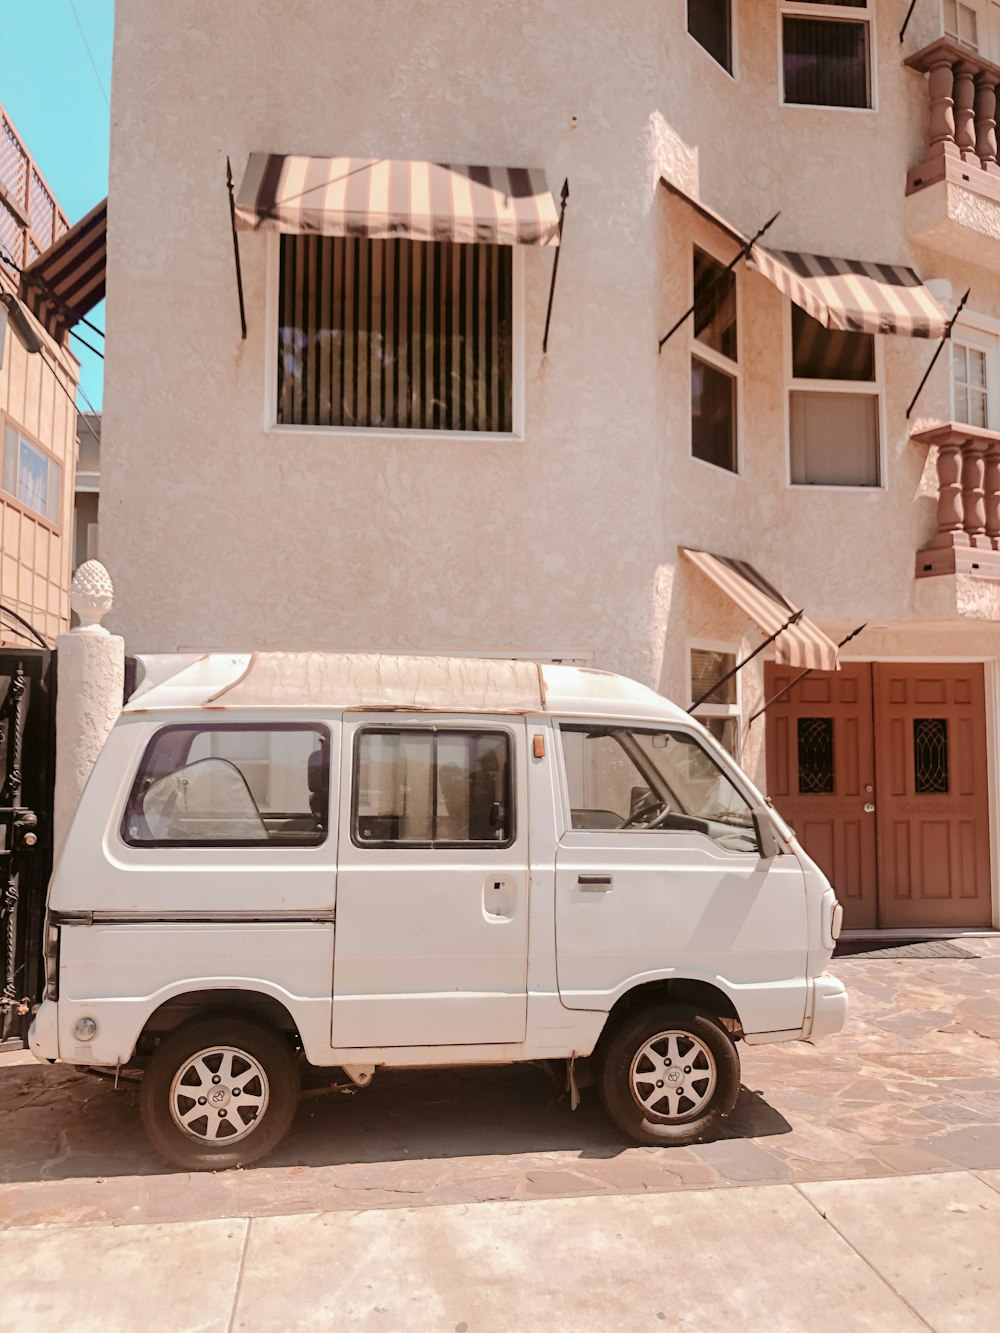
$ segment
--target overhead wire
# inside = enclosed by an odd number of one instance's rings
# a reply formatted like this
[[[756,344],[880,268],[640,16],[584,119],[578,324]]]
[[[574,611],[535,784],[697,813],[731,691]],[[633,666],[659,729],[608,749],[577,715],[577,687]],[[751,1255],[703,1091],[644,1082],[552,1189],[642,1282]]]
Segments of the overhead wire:
[[[99,72],[88,40],[77,10],[75,0],[70,0],[70,5],[93,71],[105,103],[110,114],[110,101]]]

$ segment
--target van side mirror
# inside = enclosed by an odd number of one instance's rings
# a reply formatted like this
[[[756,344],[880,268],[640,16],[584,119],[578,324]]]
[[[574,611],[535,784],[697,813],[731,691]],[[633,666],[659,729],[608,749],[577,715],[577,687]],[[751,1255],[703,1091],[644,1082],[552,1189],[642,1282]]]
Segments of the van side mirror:
[[[763,859],[769,860],[782,853],[784,849],[783,843],[771,819],[767,807],[759,806],[752,810],[752,815],[757,838],[758,848]]]

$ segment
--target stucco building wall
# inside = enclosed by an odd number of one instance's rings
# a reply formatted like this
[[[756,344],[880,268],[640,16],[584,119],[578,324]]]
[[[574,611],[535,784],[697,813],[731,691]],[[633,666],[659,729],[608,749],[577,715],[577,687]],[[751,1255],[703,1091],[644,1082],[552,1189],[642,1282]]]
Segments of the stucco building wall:
[[[866,113],[780,105],[778,6],[738,4],[738,80],[729,79],[686,34],[683,4],[499,0],[482,5],[404,0],[374,6],[181,1],[168,8],[121,0],[117,13],[112,155],[103,553],[119,592],[113,622],[134,652],[208,645],[592,652],[594,663],[630,673],[679,698],[685,689],[687,640],[700,636],[756,644],[758,633],[679,559],[679,543],[746,558],[828,628],[877,622],[883,651],[928,651],[913,556],[935,530],[934,461],[909,433],[949,415],[947,357],[936,367],[910,423],[904,412],[934,349],[924,341],[884,337],[885,485],[869,491],[788,487],[784,364],[789,305],[760,275],[738,274],[743,402],[739,476],[690,458],[690,324],[657,354],[657,339],[690,302],[693,243],[729,260],[733,246],[658,186],[665,173],[747,231],[781,209],[768,240],[776,246],[916,265],[922,276],[974,287],[976,309],[1000,316],[998,275],[907,243],[905,171],[922,156],[927,110],[924,77],[902,67],[901,57],[941,33],[938,6],[917,6],[902,50],[895,5],[875,5],[877,109]],[[552,252],[526,249],[524,263],[525,439],[486,441],[266,430],[267,269],[276,248],[262,234],[241,237],[249,336],[240,342],[224,174],[227,153],[238,173],[251,150],[542,165],[554,190],[568,176],[571,192],[548,358],[540,353]],[[997,627],[957,617],[954,580],[936,602],[953,651],[994,657]],[[751,736],[746,759],[759,767],[760,747]],[[744,697],[761,684],[749,671]]]

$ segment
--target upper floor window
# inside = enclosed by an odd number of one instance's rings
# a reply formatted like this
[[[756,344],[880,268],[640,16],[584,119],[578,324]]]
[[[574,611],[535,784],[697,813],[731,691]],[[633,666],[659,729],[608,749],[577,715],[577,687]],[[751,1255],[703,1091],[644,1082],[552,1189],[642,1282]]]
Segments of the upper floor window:
[[[687,0],[687,31],[728,73],[733,74],[732,0]]]
[[[279,257],[276,421],[281,425],[377,430],[439,431],[511,434],[515,427],[514,283],[517,266],[513,246],[461,244],[294,235],[281,235]]]
[[[738,470],[737,443],[737,420],[739,377],[736,276],[719,262],[696,246],[693,261],[693,279],[695,306],[693,321],[694,341],[691,358],[691,398],[692,454],[695,458],[733,472]]]
[[[864,108],[872,107],[872,63],[871,6],[864,0],[782,0],[783,99],[786,104]]]
[[[59,522],[62,476],[62,466],[47,453],[24,437],[9,423],[4,430],[2,479],[3,490],[34,512],[54,523]]]
[[[879,419],[878,350],[873,334],[827,329],[797,305],[791,304],[791,369],[789,401],[790,472],[793,485],[878,486],[881,480]]]
[[[169,725],[158,732],[148,745],[130,794],[122,826],[123,839],[132,846],[251,846],[275,844],[287,847],[310,847],[325,841],[329,812],[329,738],[325,730],[305,724],[274,725]]]
[[[400,728],[377,728],[360,731],[356,744],[352,836],[357,845],[456,846],[510,846],[514,836],[511,741],[506,731]]]

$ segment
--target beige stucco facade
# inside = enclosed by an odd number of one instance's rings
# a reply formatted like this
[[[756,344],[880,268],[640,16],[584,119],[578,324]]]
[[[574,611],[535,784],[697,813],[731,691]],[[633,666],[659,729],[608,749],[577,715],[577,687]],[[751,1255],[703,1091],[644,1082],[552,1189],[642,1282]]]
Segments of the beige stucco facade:
[[[925,150],[927,82],[901,60],[942,33],[938,4],[917,5],[902,48],[897,34],[905,5],[873,4],[875,109],[858,111],[781,105],[779,5],[772,0],[735,0],[736,78],[728,76],[685,32],[684,5],[586,0],[395,0],[369,5],[181,0],[169,7],[118,0],[114,73],[104,451],[102,555],[116,582],[113,622],[132,652],[208,646],[522,652],[565,655],[631,674],[685,703],[691,641],[722,642],[747,652],[760,643],[760,631],[678,555],[685,544],[748,560],[836,638],[867,621],[850,652],[865,658],[983,659],[995,716],[1000,584],[957,576],[915,580],[914,558],[936,530],[935,460],[909,436],[950,416],[948,356],[941,357],[909,422],[904,411],[932,357],[933,344],[903,337],[879,338],[882,486],[863,490],[788,485],[788,301],[760,275],[739,266],[740,468],[734,475],[690,457],[690,322],[658,353],[657,340],[691,302],[693,244],[729,262],[734,245],[659,185],[664,174],[749,233],[779,209],[769,245],[915,266],[922,278],[973,290],[969,309],[1000,320],[1000,272],[981,233],[997,227],[1000,205],[971,223],[956,204],[906,199],[906,173]],[[278,429],[273,422],[275,240],[254,233],[240,238],[249,335],[241,342],[225,182],[226,155],[238,171],[253,150],[543,166],[555,191],[566,176],[571,188],[548,356],[541,347],[553,252],[523,249],[523,437],[505,440]],[[763,780],[763,721],[744,731],[743,762]],[[760,658],[740,682],[746,717],[762,699]]]
[[[5,451],[14,447],[11,430],[50,460],[49,486],[59,490],[47,515],[18,497],[15,477],[13,494],[0,481],[0,603],[28,621],[50,643],[70,625],[69,586],[72,553],[73,501],[76,449],[76,391],[80,365],[70,351],[52,341],[32,318],[25,315],[44,347],[49,364],[44,364],[42,354],[28,352],[9,323],[3,323],[0,365],[0,463],[5,462]],[[0,240],[8,257],[22,266],[66,228],[66,220],[1,106],[4,149],[0,180],[17,210],[26,210],[33,226],[21,227],[15,214],[0,201]],[[18,290],[13,266],[0,262],[0,290],[13,296]],[[16,646],[25,642],[9,620],[0,626],[0,646]],[[12,480],[9,458],[2,478]]]

